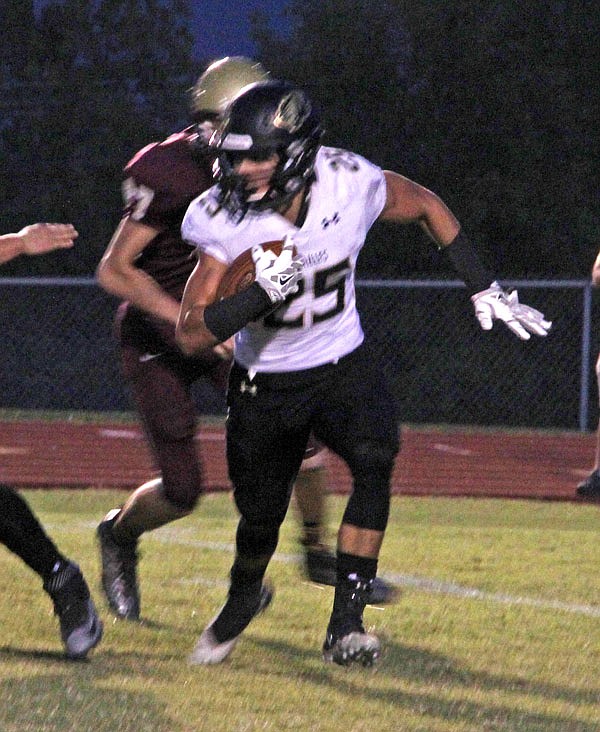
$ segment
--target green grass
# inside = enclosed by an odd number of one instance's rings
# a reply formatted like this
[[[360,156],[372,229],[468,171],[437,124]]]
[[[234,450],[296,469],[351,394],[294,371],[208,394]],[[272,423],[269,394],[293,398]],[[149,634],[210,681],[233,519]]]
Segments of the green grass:
[[[86,663],[64,661],[51,606],[36,577],[11,553],[0,550],[4,593],[0,605],[0,731],[5,732],[139,732],[362,731],[477,732],[487,731],[596,732],[600,729],[600,554],[598,507],[575,504],[469,499],[395,498],[379,571],[403,585],[403,595],[395,606],[366,609],[364,621],[378,631],[386,649],[376,670],[325,665],[319,653],[332,601],[332,588],[320,588],[302,580],[293,514],[284,524],[279,549],[269,569],[278,591],[271,608],[250,626],[230,658],[219,667],[190,667],[186,660],[200,631],[225,599],[236,518],[229,495],[208,496],[191,517],[147,535],[142,542],[141,578],[144,623],[114,622],[98,591],[99,567],[93,529],[104,512],[126,496],[114,491],[27,491],[25,495],[63,551],[80,563],[91,585],[105,623],[105,638]],[[330,526],[333,535],[345,500],[331,497]]]

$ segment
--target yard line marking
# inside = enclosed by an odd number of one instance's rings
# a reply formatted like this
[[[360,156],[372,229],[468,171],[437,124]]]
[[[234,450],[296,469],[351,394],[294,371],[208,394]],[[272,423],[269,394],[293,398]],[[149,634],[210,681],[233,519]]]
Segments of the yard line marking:
[[[451,582],[413,575],[384,572],[380,576],[391,583],[403,587],[408,587],[428,593],[454,596],[466,599],[480,600],[500,604],[529,606],[545,610],[555,610],[592,617],[600,617],[600,606],[512,595],[504,593],[492,593]],[[165,544],[174,544],[218,551],[228,552],[233,555],[235,548],[234,543],[204,541],[186,537],[197,533],[197,529],[180,528],[176,529],[163,527],[148,534],[146,539]],[[301,564],[304,557],[300,554],[276,553],[272,560],[288,564]],[[200,576],[197,578],[181,580],[182,582],[204,584],[209,582]],[[96,528],[97,524],[82,521],[81,526]],[[64,525],[56,524],[56,528],[65,529]],[[46,524],[49,530],[54,529],[52,525]],[[222,586],[219,581],[215,585]],[[224,581],[224,586],[229,584]]]
[[[504,593],[492,593],[460,585],[456,583],[418,576],[385,572],[379,575],[384,579],[398,586],[414,588],[423,592],[455,596],[465,599],[471,599],[491,602],[500,604],[529,606],[545,610],[557,610],[592,617],[600,617],[600,607],[590,605],[512,595]],[[225,551],[233,554],[235,546],[231,543],[203,541],[183,538],[180,530],[175,530],[163,528],[152,533],[149,537],[162,543],[173,543],[218,551]],[[273,556],[273,560],[289,564],[297,564],[302,563],[303,559],[302,555],[277,553]],[[201,579],[191,581],[202,583]]]
[[[398,575],[386,573],[381,576],[393,583],[407,587],[414,587],[425,592],[450,595],[505,604],[523,605],[545,609],[551,609],[596,617],[600,617],[600,607],[589,605],[568,603],[560,601],[539,599],[522,596],[515,596],[503,593],[491,593],[476,589],[462,586],[455,583],[435,580],[429,578],[402,574]]]

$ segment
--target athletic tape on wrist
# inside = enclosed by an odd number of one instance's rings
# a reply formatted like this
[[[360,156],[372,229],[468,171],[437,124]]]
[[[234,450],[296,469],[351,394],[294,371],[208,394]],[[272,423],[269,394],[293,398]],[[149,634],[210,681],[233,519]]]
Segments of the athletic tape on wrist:
[[[487,269],[480,258],[476,250],[466,235],[460,230],[454,240],[448,245],[444,249],[452,264],[467,286],[471,295],[486,289],[487,289],[495,278]]]
[[[204,323],[211,333],[221,342],[225,341],[239,331],[248,323],[273,309],[273,305],[268,295],[255,281],[249,288],[242,292],[208,305],[204,311]]]

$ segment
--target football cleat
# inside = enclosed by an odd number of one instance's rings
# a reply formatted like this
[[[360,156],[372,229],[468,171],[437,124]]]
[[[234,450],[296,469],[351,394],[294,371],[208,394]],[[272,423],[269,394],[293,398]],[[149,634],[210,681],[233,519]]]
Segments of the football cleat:
[[[274,589],[266,583],[261,586],[258,598],[253,603],[256,607],[249,609],[247,598],[237,598],[232,600],[231,594],[225,604],[201,634],[189,659],[190,665],[200,665],[219,664],[227,658],[235,646],[243,631],[253,619],[267,608],[273,599]],[[240,615],[239,622],[240,629],[230,638],[220,641],[215,637],[214,624],[226,609],[231,610],[233,603],[240,603],[238,611]]]
[[[368,604],[377,605],[389,604],[397,601],[400,593],[397,587],[389,583],[380,577],[375,577],[373,581],[371,595],[368,600]]]
[[[320,584],[332,586],[336,586],[336,570],[337,562],[335,554],[326,546],[322,544],[310,545],[305,547],[304,562],[305,572],[310,581]],[[389,604],[397,600],[399,595],[399,589],[378,576],[373,581],[368,604],[377,605]]]
[[[89,651],[97,645],[102,638],[103,626],[90,595],[88,586],[78,566],[72,562],[61,562],[44,582],[44,589],[50,596],[54,605],[54,610],[59,619],[61,635],[67,657],[73,659],[83,659]]]
[[[577,485],[576,492],[577,495],[583,498],[594,499],[600,499],[600,473],[598,470],[594,470],[586,479]]]
[[[364,666],[372,666],[380,656],[381,648],[379,640],[375,635],[366,632],[363,626],[363,613],[365,606],[369,602],[373,580],[365,580],[354,574],[336,584],[336,589],[333,609],[322,650],[324,661],[346,666],[356,662]]]
[[[120,509],[111,510],[96,529],[100,547],[102,571],[102,588],[110,607],[119,618],[130,620],[138,620],[140,616],[140,598],[137,577],[137,541],[120,544],[115,541],[112,532],[112,527]]]
[[[345,635],[337,638],[332,633],[328,632],[323,647],[323,659],[327,662],[331,662],[345,666],[354,663],[358,663],[365,667],[373,666],[379,657],[381,650],[379,639],[375,635],[362,631],[353,631]]]
[[[322,544],[305,546],[304,557],[304,566],[307,577],[314,583],[335,586],[336,582],[336,572],[337,562],[335,554],[330,551],[328,547]]]

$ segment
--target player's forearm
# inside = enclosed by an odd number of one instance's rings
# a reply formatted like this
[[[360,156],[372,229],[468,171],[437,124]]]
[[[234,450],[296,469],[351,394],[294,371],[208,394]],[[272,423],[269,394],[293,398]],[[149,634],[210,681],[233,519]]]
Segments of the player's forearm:
[[[21,237],[17,234],[7,234],[0,236],[0,264],[5,263],[25,253],[24,243]]]
[[[176,338],[179,346],[186,353],[191,354],[226,341],[252,321],[264,315],[273,309],[274,306],[266,291],[255,281],[249,288],[224,299],[205,305],[196,304],[189,308],[183,307],[176,331]]]
[[[446,205],[437,195],[426,189],[422,189],[418,192],[424,209],[419,219],[419,223],[436,243],[441,250],[445,251],[458,275],[462,278],[470,292],[474,294],[488,288],[495,278],[485,265],[476,249],[462,230],[458,221],[454,215]]]
[[[122,271],[101,263],[98,268],[96,274],[97,280],[102,289],[117,297],[126,300],[139,309],[157,318],[176,325],[179,309],[179,302],[167,293],[163,289],[154,279],[141,270],[132,267]]]

